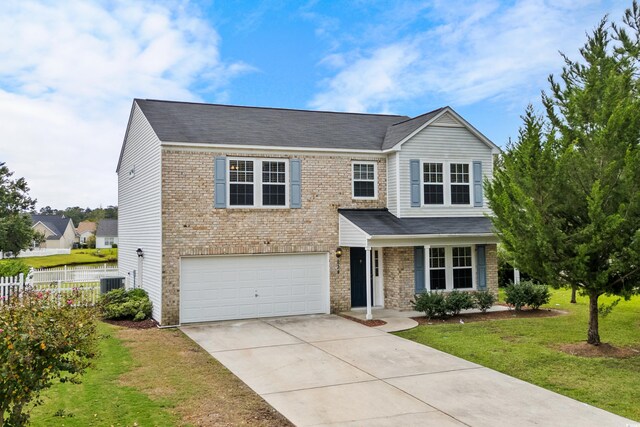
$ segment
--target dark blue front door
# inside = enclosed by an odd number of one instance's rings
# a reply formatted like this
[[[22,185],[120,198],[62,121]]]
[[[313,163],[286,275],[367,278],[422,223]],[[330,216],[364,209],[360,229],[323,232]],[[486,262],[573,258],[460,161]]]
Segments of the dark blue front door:
[[[364,248],[351,247],[350,252],[351,289],[351,307],[366,307],[366,252]],[[373,304],[373,291],[372,293],[372,306]],[[373,289],[373,279],[371,285]]]

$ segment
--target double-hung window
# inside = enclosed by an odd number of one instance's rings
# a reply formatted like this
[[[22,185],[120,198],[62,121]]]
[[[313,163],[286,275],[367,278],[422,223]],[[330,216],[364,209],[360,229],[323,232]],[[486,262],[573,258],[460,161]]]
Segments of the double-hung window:
[[[288,161],[278,159],[230,159],[228,164],[229,174],[229,188],[228,204],[232,207],[286,207],[288,203]]]
[[[433,204],[444,204],[444,192],[443,169],[443,163],[423,163],[424,197],[424,204],[432,205]]]
[[[446,269],[445,248],[430,248],[429,265],[430,269],[429,273],[430,285],[430,290],[442,290],[446,289]]]
[[[254,206],[254,160],[229,160],[229,180],[230,184],[229,193],[229,205],[234,206]]]
[[[465,163],[450,163],[451,200],[451,204],[470,205],[470,194],[469,171],[469,164]]]
[[[377,198],[376,171],[376,164],[371,162],[356,162],[352,164],[352,195],[354,199],[373,199]]]
[[[453,285],[453,289],[468,289],[473,287],[473,279],[472,260],[471,247],[452,247],[452,253]]]
[[[286,206],[286,171],[285,162],[281,161],[262,161],[262,206]]]

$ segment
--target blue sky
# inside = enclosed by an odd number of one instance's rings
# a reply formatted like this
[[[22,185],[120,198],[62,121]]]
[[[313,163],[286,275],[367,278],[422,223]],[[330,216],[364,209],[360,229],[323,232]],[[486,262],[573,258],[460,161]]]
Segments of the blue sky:
[[[225,1],[58,1],[6,0],[0,6],[0,160],[28,181],[39,206],[104,206],[117,203],[116,164],[133,97],[293,108],[417,115],[448,104],[501,147],[517,135],[520,116],[529,102],[539,107],[540,91],[547,88],[547,75],[561,71],[560,50],[574,58],[586,35],[607,12],[617,21],[631,1],[568,0],[472,1],[445,0],[419,1],[297,1],[269,0],[257,2]]]

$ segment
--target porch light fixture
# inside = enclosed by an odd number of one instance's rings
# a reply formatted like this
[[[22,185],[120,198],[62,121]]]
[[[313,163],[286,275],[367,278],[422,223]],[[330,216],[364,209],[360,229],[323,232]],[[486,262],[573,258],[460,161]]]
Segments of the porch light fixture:
[[[340,258],[341,257],[343,252],[342,253],[342,248],[340,247],[338,247],[335,254],[337,258]]]
[[[139,258],[143,258],[144,257],[144,253],[142,249],[140,248],[139,247],[136,251],[137,255]]]

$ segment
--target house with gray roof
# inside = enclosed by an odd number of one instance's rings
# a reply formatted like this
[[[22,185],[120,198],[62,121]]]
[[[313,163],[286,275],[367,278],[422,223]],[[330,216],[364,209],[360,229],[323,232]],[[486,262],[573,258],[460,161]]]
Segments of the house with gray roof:
[[[130,282],[147,290],[153,302],[153,317],[165,326],[196,322],[337,312],[361,307],[370,316],[372,307],[411,309],[411,301],[419,292],[497,290],[497,238],[486,215],[490,213],[483,191],[483,180],[492,178],[493,159],[500,149],[451,108],[445,106],[416,117],[283,109],[134,99],[117,167],[119,208],[119,270]]]
[[[103,219],[98,222],[96,233],[96,249],[105,248],[112,248],[115,244],[117,248],[118,243],[118,219]]]
[[[76,240],[76,231],[72,220],[62,215],[44,215],[32,214],[31,216],[33,229],[43,234],[46,239],[37,245],[40,249],[70,249]]]

